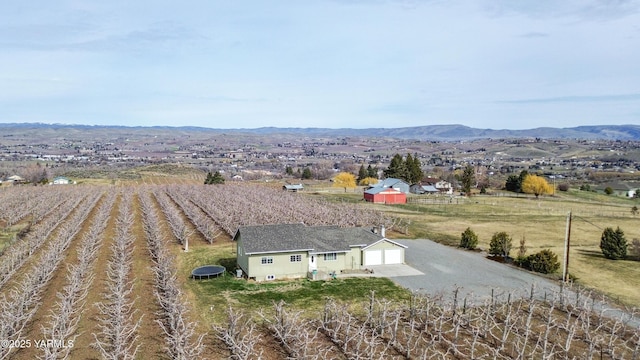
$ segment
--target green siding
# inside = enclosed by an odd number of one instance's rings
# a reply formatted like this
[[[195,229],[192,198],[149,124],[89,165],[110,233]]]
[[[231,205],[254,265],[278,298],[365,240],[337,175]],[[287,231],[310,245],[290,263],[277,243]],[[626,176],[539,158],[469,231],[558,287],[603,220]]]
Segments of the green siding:
[[[307,253],[293,252],[291,253],[276,253],[256,254],[248,257],[248,262],[247,273],[248,277],[261,281],[266,280],[267,276],[271,275],[275,276],[275,279],[288,278],[297,278],[306,276],[308,271],[309,261]],[[262,257],[273,257],[273,263],[269,264],[262,264]],[[289,258],[293,255],[301,255],[301,262],[291,262]]]

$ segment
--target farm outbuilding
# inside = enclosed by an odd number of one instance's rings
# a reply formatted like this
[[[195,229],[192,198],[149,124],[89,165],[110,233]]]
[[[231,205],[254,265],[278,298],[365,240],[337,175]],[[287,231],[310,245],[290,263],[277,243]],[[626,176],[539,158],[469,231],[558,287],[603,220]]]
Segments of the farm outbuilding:
[[[392,188],[383,188],[375,187],[370,189],[369,189],[364,192],[364,199],[369,202],[377,203],[392,204],[405,204],[407,201],[406,194],[402,192]]]

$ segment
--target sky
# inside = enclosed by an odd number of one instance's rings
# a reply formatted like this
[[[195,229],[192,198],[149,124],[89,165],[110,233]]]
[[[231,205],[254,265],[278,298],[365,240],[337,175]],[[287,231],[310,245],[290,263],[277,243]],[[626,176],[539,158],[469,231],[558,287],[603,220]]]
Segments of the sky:
[[[457,124],[486,129],[522,129],[592,125],[640,124],[640,0],[290,0],[81,1],[7,0],[0,3],[0,123],[32,122],[98,125],[153,126],[197,126],[215,128],[302,127],[343,128],[389,128],[449,124]]]

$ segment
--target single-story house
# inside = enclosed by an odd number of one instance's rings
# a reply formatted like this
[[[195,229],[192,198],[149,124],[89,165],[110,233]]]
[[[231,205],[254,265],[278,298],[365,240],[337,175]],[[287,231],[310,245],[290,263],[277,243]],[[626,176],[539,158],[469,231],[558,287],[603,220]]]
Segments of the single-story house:
[[[26,183],[26,180],[18,175],[14,175],[7,177],[4,181],[5,183],[10,184],[21,184]]]
[[[362,270],[372,265],[404,263],[405,246],[386,238],[382,229],[379,234],[369,229],[359,227],[347,228],[340,228],[336,226],[307,226],[303,224],[278,224],[274,225],[241,226],[236,232],[233,238],[237,248],[237,263],[247,277],[259,281],[287,278],[299,278],[317,274],[319,272],[326,274],[352,270]]]
[[[72,182],[71,180],[67,178],[62,176],[59,176],[53,179],[53,184],[59,185],[63,184],[62,185],[70,184]]]
[[[304,190],[304,188],[303,184],[287,184],[283,186],[283,190],[292,192],[296,192]]]
[[[377,203],[390,204],[403,204],[407,202],[407,198],[405,193],[395,189],[391,188],[372,187],[364,192],[364,199],[369,202]]]
[[[420,185],[428,186],[432,186],[436,188],[439,192],[445,194],[449,194],[449,195],[453,194],[453,185],[449,182],[432,177],[428,176],[421,180]]]
[[[440,189],[439,191],[434,185],[427,185],[413,184],[415,185],[411,185],[410,190],[411,193],[418,194],[436,194],[440,193]]]

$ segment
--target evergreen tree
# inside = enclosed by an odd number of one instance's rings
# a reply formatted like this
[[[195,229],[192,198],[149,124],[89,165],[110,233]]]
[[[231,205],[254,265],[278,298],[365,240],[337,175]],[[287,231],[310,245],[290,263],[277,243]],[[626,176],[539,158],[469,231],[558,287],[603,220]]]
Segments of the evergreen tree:
[[[208,172],[204,183],[205,184],[209,185],[210,184],[222,184],[226,181],[225,180],[218,170],[214,173]]]
[[[460,181],[461,181],[463,191],[468,198],[471,194],[471,188],[473,185],[475,181],[475,171],[473,167],[474,166],[468,165],[464,168]]]
[[[359,170],[357,180],[358,183],[364,179],[368,177],[368,173],[363,164],[362,164]]]
[[[286,166],[286,170],[285,171],[287,175],[293,175],[293,170],[291,166]]]
[[[548,249],[544,249],[544,250],[526,257],[523,263],[524,267],[530,270],[541,273],[548,274],[552,273],[556,271],[560,268],[560,263],[558,259],[557,255]]]
[[[520,179],[518,175],[512,174],[507,179],[505,185],[505,189],[508,191],[516,192],[520,192]]]
[[[413,159],[411,163],[409,161],[409,156],[406,161],[410,178],[408,179],[410,184],[414,184],[420,182],[424,176],[423,172],[421,167],[422,165],[417,153],[414,153]]]
[[[492,237],[490,244],[489,254],[496,256],[502,256],[505,258],[507,258],[512,247],[512,238],[505,232],[496,232]]]
[[[406,169],[404,161],[400,154],[395,154],[391,161],[389,166],[384,172],[385,177],[390,178],[394,178],[405,179]]]
[[[312,174],[311,170],[307,167],[305,167],[302,172],[302,174],[301,178],[304,179],[310,179],[312,178]]]
[[[367,177],[378,179],[378,169],[377,167],[373,167],[369,164],[367,168]]]
[[[478,243],[478,238],[474,231],[469,228],[469,227],[461,234],[461,238],[460,247],[461,247],[469,249],[475,249]]]
[[[603,254],[606,258],[614,260],[623,259],[627,256],[627,249],[628,245],[623,232],[619,227],[615,230],[610,227],[606,227],[602,233],[600,247]]]

